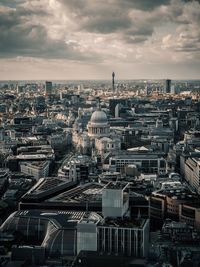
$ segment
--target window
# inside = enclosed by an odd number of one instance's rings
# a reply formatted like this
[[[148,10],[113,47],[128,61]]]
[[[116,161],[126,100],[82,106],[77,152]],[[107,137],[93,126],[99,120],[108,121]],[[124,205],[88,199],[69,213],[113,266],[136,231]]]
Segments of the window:
[[[164,160],[160,160],[160,166],[161,168],[165,168],[165,161]]]

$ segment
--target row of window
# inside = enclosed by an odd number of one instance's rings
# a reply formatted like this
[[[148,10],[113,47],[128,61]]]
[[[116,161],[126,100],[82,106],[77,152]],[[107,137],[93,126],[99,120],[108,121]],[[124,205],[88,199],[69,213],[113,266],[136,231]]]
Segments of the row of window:
[[[142,250],[143,235],[142,231],[138,231],[123,229],[99,228],[98,231],[98,250],[101,251],[113,253],[122,253],[126,255],[142,256],[142,253],[141,248]]]

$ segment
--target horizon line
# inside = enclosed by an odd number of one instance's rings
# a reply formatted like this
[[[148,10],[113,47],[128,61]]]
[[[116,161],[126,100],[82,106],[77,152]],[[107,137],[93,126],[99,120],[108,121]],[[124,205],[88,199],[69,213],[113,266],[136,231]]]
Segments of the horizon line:
[[[111,81],[111,79],[93,79],[87,78],[89,79],[0,79],[0,82],[15,81]],[[169,79],[173,81],[189,81],[187,80],[194,81],[200,81],[200,78],[186,78],[188,79],[182,78],[178,78],[174,79],[170,78],[133,78],[135,79],[127,78],[122,78],[120,79],[116,79],[116,81],[131,81],[144,80],[142,81],[151,80],[159,80],[157,81],[163,80],[167,80]]]

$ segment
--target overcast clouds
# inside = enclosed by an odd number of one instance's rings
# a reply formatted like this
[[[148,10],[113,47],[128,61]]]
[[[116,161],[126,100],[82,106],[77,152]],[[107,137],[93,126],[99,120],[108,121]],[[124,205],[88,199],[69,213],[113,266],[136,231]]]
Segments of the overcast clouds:
[[[200,60],[200,1],[177,0],[77,0],[0,0],[0,79],[109,79],[113,69],[116,73],[118,79],[128,78],[132,79],[143,78],[162,78],[183,79],[199,78]]]

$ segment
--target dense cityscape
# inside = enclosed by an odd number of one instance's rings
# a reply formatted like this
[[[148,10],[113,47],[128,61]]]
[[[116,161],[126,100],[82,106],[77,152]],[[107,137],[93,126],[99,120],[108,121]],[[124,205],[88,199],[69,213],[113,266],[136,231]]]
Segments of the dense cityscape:
[[[0,95],[0,198],[0,266],[148,266],[199,266],[200,248],[200,173],[200,120],[199,81],[151,80],[119,81],[113,71],[110,81],[2,81]]]
[[[200,0],[0,0],[0,267],[200,267],[200,57]]]

